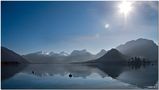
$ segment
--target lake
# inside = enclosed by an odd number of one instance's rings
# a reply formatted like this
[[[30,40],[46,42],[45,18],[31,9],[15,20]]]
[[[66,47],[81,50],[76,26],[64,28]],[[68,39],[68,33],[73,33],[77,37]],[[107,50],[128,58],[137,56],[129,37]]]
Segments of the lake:
[[[1,76],[2,81],[1,85],[2,89],[42,89],[40,88],[47,89],[120,89],[127,88],[125,89],[138,88],[158,88],[158,66],[154,64],[145,66],[126,66],[118,65],[92,64],[26,64],[19,64],[15,65],[2,65],[2,78]]]

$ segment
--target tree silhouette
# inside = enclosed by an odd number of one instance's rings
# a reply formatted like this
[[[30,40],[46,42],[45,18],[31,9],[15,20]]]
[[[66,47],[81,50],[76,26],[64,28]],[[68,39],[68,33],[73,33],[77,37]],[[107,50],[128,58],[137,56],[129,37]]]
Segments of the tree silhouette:
[[[139,69],[141,67],[145,67],[151,63],[148,59],[135,56],[136,57],[131,57],[128,61],[128,66],[129,66],[133,69]]]

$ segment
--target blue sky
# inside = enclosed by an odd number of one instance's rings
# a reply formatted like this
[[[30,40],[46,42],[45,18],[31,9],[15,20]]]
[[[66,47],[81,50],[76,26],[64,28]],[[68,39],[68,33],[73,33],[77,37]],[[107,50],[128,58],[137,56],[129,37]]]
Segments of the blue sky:
[[[2,2],[2,13],[1,17],[2,21],[1,29],[2,39],[2,45],[20,54],[24,54],[39,51],[51,51],[58,52],[62,51],[71,52],[72,50],[85,49],[93,53],[98,53],[102,48],[107,50],[115,47],[128,41],[133,40],[140,38],[144,38],[154,40],[157,44],[157,22],[158,18],[157,11],[157,2],[133,2],[132,6],[133,8],[125,20],[125,18],[119,11],[118,5],[122,2],[117,2],[113,1],[113,2],[108,1],[104,2],[88,2],[84,1],[78,2],[79,1],[73,2],[66,2],[68,1],[62,2],[57,2],[53,1],[47,2],[29,2],[24,1],[20,2],[13,2]]]

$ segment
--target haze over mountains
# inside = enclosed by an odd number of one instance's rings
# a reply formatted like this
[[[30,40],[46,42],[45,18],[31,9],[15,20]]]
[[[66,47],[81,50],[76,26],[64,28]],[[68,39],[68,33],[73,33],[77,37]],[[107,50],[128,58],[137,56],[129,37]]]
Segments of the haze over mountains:
[[[158,55],[158,46],[151,40],[144,39],[140,38],[140,39],[130,41],[122,45],[120,45],[114,49],[109,50],[107,51],[103,49],[98,53],[95,55],[91,54],[91,53],[84,49],[85,50],[75,50],[68,54],[64,52],[56,53],[53,52],[47,53],[42,52],[42,51],[20,56],[20,55],[14,53],[14,52],[7,49],[3,47],[2,48],[2,61],[7,61],[12,60],[16,59],[13,57],[18,57],[20,58],[15,58],[20,62],[25,61],[25,58],[28,62],[33,63],[63,63],[80,62],[85,62],[89,61],[93,62],[95,61],[103,63],[118,62],[123,63],[126,59],[127,61],[127,57],[141,57],[146,58],[152,61],[153,60],[155,60],[156,62]]]
[[[135,57],[135,56],[147,58],[151,60],[157,60],[158,58],[158,46],[151,40],[144,39],[140,38],[140,39],[129,41],[126,43],[117,47],[116,49],[118,50],[125,55],[133,57]]]
[[[64,63],[77,62],[81,62],[90,60],[99,58],[99,57],[103,56],[106,52],[105,50],[101,50],[100,52],[95,55],[92,54],[85,49],[81,50],[75,50],[70,53],[71,54],[64,53],[66,52],[58,53],[54,53],[52,52],[48,53],[44,53],[41,51],[42,52],[37,52],[25,55],[23,55],[24,58],[28,60],[30,61],[28,62],[35,63],[51,63],[49,62],[54,63]]]

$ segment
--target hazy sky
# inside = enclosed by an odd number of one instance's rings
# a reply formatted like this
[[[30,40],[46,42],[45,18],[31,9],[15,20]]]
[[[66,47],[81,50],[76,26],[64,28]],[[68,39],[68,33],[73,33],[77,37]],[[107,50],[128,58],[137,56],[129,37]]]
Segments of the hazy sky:
[[[2,36],[2,45],[20,54],[24,54],[32,52],[41,51],[39,50],[46,51],[51,51],[58,52],[62,51],[71,52],[72,50],[85,49],[93,53],[98,53],[102,48],[107,50],[117,46],[131,40],[134,40],[140,38],[144,38],[154,40],[157,44],[157,32],[158,34],[157,27],[158,23],[157,22],[158,18],[157,11],[157,2],[132,2],[131,5],[132,11],[125,17],[119,11],[119,6],[122,2],[112,2],[108,1],[104,2],[85,2],[87,1],[81,2],[54,2],[27,2],[24,1],[20,2],[2,2],[2,28],[1,32]]]

